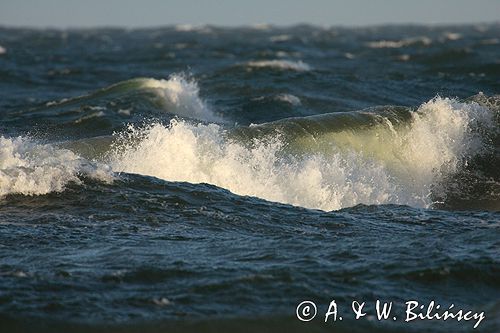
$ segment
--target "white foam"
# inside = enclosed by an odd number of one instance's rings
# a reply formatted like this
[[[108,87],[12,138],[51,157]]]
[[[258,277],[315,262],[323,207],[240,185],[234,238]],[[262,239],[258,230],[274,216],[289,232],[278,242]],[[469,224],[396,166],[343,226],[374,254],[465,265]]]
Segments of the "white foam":
[[[272,42],[277,42],[275,43],[282,42],[288,41],[292,39],[292,36],[287,34],[280,34],[282,35],[278,35],[272,36],[268,39]]]
[[[2,136],[0,140],[0,197],[10,194],[36,195],[63,191],[66,185],[72,182],[81,183],[79,176],[82,175],[108,182],[112,181],[113,177],[109,167],[101,164],[92,163],[78,156],[69,150],[57,148],[47,144],[39,144],[32,140],[20,137],[14,138],[6,138]]]
[[[153,176],[170,181],[185,181],[193,183],[210,183],[227,189],[237,194],[254,196],[273,201],[326,210],[338,209],[359,204],[404,204],[420,207],[431,205],[430,190],[447,174],[459,168],[462,155],[477,151],[481,141],[469,130],[474,122],[488,123],[492,120],[489,111],[476,104],[463,104],[451,99],[436,98],[422,105],[414,115],[411,125],[407,128],[396,131],[390,122],[384,127],[371,133],[350,132],[336,133],[322,149],[292,156],[282,153],[286,144],[279,138],[254,140],[250,145],[227,139],[226,133],[218,124],[195,125],[175,120],[168,126],[157,124],[141,129],[131,127],[129,132],[122,134],[111,163],[114,170]]]
[[[301,55],[297,53],[291,54],[287,52],[283,51],[278,51],[275,53],[276,57],[283,58],[289,57],[292,56],[299,56]]]
[[[259,61],[252,61],[245,64],[249,67],[258,68],[273,68],[283,70],[303,71],[307,71],[311,70],[311,66],[310,66],[302,61],[280,60],[263,60]]]
[[[199,88],[196,81],[187,79],[184,75],[175,75],[169,76],[169,80],[143,79],[141,85],[142,89],[153,89],[162,99],[166,111],[180,116],[215,122],[219,122],[223,120],[214,114],[204,101],[199,96]]]
[[[410,60],[411,56],[408,54],[403,54],[401,55],[396,57],[396,59],[400,60],[401,61],[406,62]]]
[[[462,35],[460,33],[448,32],[444,34],[444,38],[448,40],[453,41],[458,40],[462,38]]]
[[[174,29],[177,31],[182,32],[188,32],[193,31],[197,29],[197,26],[190,24],[177,24],[179,25],[175,25]]]
[[[7,49],[4,47],[0,45],[0,55],[7,53]]]
[[[78,124],[82,122],[90,119],[104,117],[105,115],[106,114],[102,111],[99,111],[82,117],[74,121],[75,124]]]
[[[385,40],[375,41],[367,43],[368,47],[373,48],[399,48],[408,46],[420,43],[427,46],[428,45],[432,44],[432,40],[430,38],[423,36],[425,37],[417,37],[404,39],[397,41]]]
[[[180,32],[194,32],[203,33],[207,34],[212,32],[212,30],[209,26],[203,25],[183,24],[179,24],[174,26],[175,31]]]
[[[258,23],[250,25],[250,28],[255,29],[253,30],[265,31],[269,30],[273,27],[269,24],[265,23]]]
[[[344,56],[348,59],[354,59],[356,56],[354,54],[347,52],[348,53],[344,53]]]
[[[45,104],[48,107],[54,106],[58,105],[63,104],[71,99],[68,98],[64,98],[58,101],[50,101]]]
[[[301,104],[301,100],[297,96],[290,94],[279,94],[275,96],[275,98],[276,100],[290,104],[294,106],[297,106]]]

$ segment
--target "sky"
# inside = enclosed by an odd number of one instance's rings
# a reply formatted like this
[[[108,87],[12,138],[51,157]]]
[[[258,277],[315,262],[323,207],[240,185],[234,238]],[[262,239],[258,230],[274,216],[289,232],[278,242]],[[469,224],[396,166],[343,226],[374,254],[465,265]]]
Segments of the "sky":
[[[406,23],[439,24],[471,23],[500,21],[500,0],[249,0],[245,1],[239,0],[42,0],[0,0],[0,26],[54,27],[60,28],[77,27],[115,26],[128,27],[149,27],[179,24],[210,24],[226,26],[251,25],[265,23],[280,25],[288,25],[306,23],[324,26],[340,25],[347,26]]]

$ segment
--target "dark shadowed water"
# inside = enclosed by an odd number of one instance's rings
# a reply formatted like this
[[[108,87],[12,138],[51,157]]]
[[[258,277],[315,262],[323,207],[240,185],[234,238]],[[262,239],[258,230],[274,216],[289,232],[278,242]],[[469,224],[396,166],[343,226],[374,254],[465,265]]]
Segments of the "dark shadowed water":
[[[406,302],[413,299],[426,306],[433,300],[444,309],[485,312],[477,331],[498,332],[500,321],[500,82],[500,25],[432,27],[400,26],[349,29],[303,26],[230,28],[181,26],[155,29],[36,30],[0,28],[0,332],[168,332],[281,332],[472,331],[477,320],[406,320]],[[308,323],[296,318],[296,307],[304,300],[315,301],[318,316]],[[391,319],[378,321],[375,309],[375,301],[394,302]],[[342,320],[323,322],[331,300],[336,300]],[[355,300],[366,303],[366,316],[356,321],[350,304]]]

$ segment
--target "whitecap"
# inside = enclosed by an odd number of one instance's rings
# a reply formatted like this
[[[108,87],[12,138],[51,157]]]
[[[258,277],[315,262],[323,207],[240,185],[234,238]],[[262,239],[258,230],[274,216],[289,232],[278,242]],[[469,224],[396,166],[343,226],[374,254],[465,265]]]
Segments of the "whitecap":
[[[382,40],[369,42],[368,41],[367,46],[371,48],[399,48],[413,45],[418,44],[422,44],[426,46],[431,44],[432,40],[430,38],[423,36],[425,37],[417,37],[404,39],[396,41],[386,40]]]
[[[197,82],[193,79],[188,79],[183,75],[175,74],[170,76],[167,80],[149,79],[141,79],[140,84],[140,88],[154,90],[162,99],[165,110],[169,112],[180,116],[215,122],[222,122],[221,118],[214,114],[204,101],[199,96],[199,88]]]
[[[90,162],[78,156],[70,150],[58,148],[52,145],[38,143],[31,139],[22,137],[8,138],[0,136],[0,197],[11,194],[37,195],[63,191],[69,183],[81,183],[81,175],[107,182],[112,182],[113,176],[109,166]]]
[[[119,109],[118,112],[118,114],[126,116],[130,116],[131,114],[131,109]]]
[[[301,100],[297,96],[290,94],[280,94],[275,96],[275,100],[283,102],[290,104],[294,106],[297,106],[301,104]]]
[[[278,35],[272,36],[268,39],[272,42],[284,42],[289,40],[292,39],[292,36],[287,34],[281,34],[283,35]]]
[[[245,65],[252,68],[271,68],[283,70],[304,71],[311,71],[311,66],[301,60],[297,61],[285,60],[261,60],[257,61],[250,61]]]
[[[193,124],[176,120],[171,121],[170,125],[153,124],[145,128],[133,128],[119,136],[111,162],[114,170],[152,176],[171,181],[185,181],[193,183],[209,183],[225,188],[237,194],[253,196],[269,200],[315,209],[330,210],[353,206],[357,204],[403,204],[418,207],[428,207],[431,203],[431,190],[436,190],[439,181],[459,168],[463,155],[481,152],[482,140],[470,130],[475,123],[493,124],[491,112],[475,103],[465,104],[452,99],[438,97],[422,105],[413,115],[410,126],[396,129],[388,119],[383,126],[361,132],[345,131],[325,134],[325,138],[316,138],[325,142],[321,149],[310,150],[308,145],[302,154],[284,155],[284,151],[289,143],[282,140],[281,135],[253,140],[250,145],[227,138],[225,129],[215,124]]]
[[[351,53],[347,52],[348,53],[344,53],[345,58],[350,59],[354,59],[355,57],[355,55]]]
[[[83,122],[83,121],[95,118],[99,118],[105,116],[105,113],[102,111],[97,111],[99,112],[95,112],[80,118],[74,121],[75,125],[76,124]]]
[[[494,45],[499,44],[500,40],[497,38],[492,38],[490,39],[485,39],[480,41],[480,44],[483,45]]]
[[[452,41],[458,40],[462,38],[462,35],[460,33],[448,32],[444,34],[445,39]]]

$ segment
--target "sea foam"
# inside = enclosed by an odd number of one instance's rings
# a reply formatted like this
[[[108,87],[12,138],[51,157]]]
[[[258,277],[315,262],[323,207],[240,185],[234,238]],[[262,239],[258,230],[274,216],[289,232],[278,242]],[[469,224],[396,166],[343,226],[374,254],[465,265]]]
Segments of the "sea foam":
[[[46,144],[40,144],[30,139],[21,137],[9,138],[1,136],[0,141],[0,197],[10,194],[36,195],[62,191],[70,183],[81,183],[80,177],[83,176],[98,179],[107,182],[112,181],[113,177],[109,167],[102,164],[92,163],[80,157],[71,151]]]
[[[372,41],[367,43],[368,47],[373,48],[400,48],[409,46],[419,44],[427,46],[433,43],[430,38],[423,36],[425,37],[420,37],[408,38],[400,40],[395,41],[387,40]]]
[[[311,66],[300,60],[299,61],[283,60],[262,60],[258,61],[250,61],[245,65],[252,68],[271,68],[283,70],[302,71],[311,71]]]
[[[213,122],[220,122],[224,120],[215,114],[204,100],[199,96],[199,87],[196,81],[183,74],[172,74],[166,79],[144,78],[136,78],[120,82],[81,96],[54,101],[47,102],[45,107],[58,107],[70,104],[76,104],[80,103],[88,106],[109,96],[115,99],[117,95],[124,95],[135,94],[133,98],[137,98],[137,93],[147,91],[158,97],[155,101],[158,107],[166,112],[183,117],[191,118]],[[90,109],[100,111],[105,110],[103,106],[90,106]]]
[[[214,122],[219,122],[223,120],[213,113],[211,109],[207,105],[200,97],[198,83],[194,80],[190,80],[183,75],[176,74],[170,76],[167,80],[161,79],[139,79],[141,89],[149,89],[153,90],[162,98],[165,110],[179,116],[192,118]]]
[[[475,123],[492,124],[492,116],[489,110],[474,103],[465,104],[452,99],[438,97],[424,104],[414,113],[408,127],[397,128],[388,120],[381,126],[365,131],[346,131],[332,133],[314,140],[323,141],[322,146],[306,150],[300,154],[286,154],[286,149],[291,143],[284,141],[278,130],[275,136],[258,138],[246,143],[230,138],[228,131],[216,124],[193,124],[175,119],[167,126],[157,123],[141,128],[131,126],[128,131],[119,136],[110,164],[115,171],[134,173],[152,176],[171,181],[185,181],[193,183],[209,183],[225,188],[237,194],[253,196],[269,200],[310,208],[332,210],[361,204],[405,204],[418,207],[427,207],[432,204],[431,192],[446,175],[457,171],[464,156],[479,152],[482,144],[481,139],[471,130]]]
[[[300,98],[294,95],[284,93],[286,94],[279,94],[274,97],[274,99],[278,101],[287,103],[294,106],[297,106],[301,104],[301,102]]]

